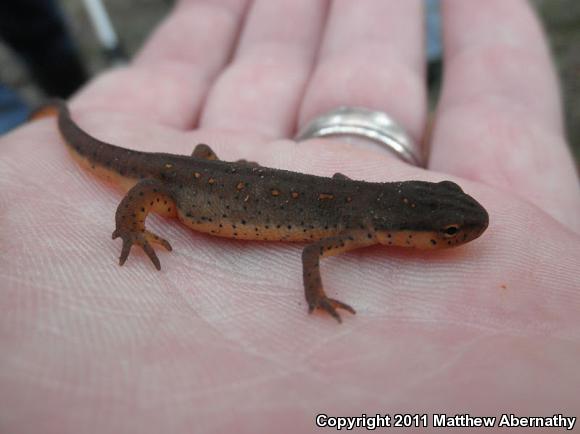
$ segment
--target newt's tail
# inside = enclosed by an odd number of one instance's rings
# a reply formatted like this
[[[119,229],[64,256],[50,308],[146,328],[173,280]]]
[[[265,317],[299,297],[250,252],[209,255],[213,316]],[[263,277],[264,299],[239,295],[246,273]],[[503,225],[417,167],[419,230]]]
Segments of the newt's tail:
[[[47,117],[56,116],[62,113],[68,115],[68,109],[64,100],[58,99],[51,99],[33,111],[29,116],[29,121],[33,121],[39,119]]]
[[[56,117],[59,132],[66,146],[77,163],[97,176],[120,186],[125,190],[131,189],[141,174],[159,173],[155,159],[148,158],[146,153],[119,147],[99,140],[86,132],[78,126],[72,118],[65,101],[58,99],[51,99],[32,113],[29,119],[34,120],[46,117]]]

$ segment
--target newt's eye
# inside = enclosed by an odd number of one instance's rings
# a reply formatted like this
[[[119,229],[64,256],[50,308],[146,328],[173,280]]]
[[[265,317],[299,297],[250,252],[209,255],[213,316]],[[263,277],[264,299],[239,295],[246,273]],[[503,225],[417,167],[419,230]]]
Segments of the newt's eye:
[[[443,233],[445,237],[452,237],[456,235],[459,231],[459,226],[455,224],[454,224],[446,226],[443,230]]]

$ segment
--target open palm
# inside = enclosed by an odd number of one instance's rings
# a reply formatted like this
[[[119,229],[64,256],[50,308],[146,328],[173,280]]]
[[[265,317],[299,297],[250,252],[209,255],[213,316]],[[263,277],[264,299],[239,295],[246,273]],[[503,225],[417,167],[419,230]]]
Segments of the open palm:
[[[302,291],[300,245],[225,240],[191,232],[177,222],[150,217],[148,226],[173,244],[173,253],[157,250],[163,269],[158,272],[137,248],[123,267],[116,265],[121,242],[110,240],[119,193],[82,172],[67,154],[52,119],[32,124],[2,138],[0,145],[0,431],[24,433],[135,432],[297,432],[314,430],[316,414],[343,415],[446,412],[493,416],[503,412],[544,416],[577,412],[580,405],[580,285],[578,278],[580,194],[563,135],[557,86],[539,26],[525,2],[444,0],[445,84],[432,135],[428,171],[407,165],[380,151],[329,140],[291,141],[297,127],[340,104],[387,111],[419,141],[426,124],[421,1],[365,1],[244,1],[181,1],[129,67],[113,70],[95,79],[70,104],[76,122],[98,139],[133,149],[189,154],[197,143],[208,143],[225,160],[249,159],[266,166],[328,176],[339,171],[354,179],[383,181],[453,179],[490,211],[490,227],[481,238],[456,250],[423,252],[378,247],[323,260],[322,272],[327,292],[352,305],[359,312],[339,325],[327,315],[308,315]]]

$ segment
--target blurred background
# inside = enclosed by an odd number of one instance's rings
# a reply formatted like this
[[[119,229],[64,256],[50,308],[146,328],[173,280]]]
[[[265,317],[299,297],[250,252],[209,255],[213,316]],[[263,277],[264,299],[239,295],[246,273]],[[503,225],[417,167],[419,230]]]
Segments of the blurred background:
[[[27,119],[28,108],[39,104],[48,94],[66,98],[93,75],[112,65],[126,61],[136,52],[153,29],[172,7],[174,0],[0,0],[0,135]],[[580,166],[580,0],[530,0],[543,22],[556,62],[561,81],[566,115],[567,134],[579,168]],[[426,0],[429,6],[428,20],[429,28],[428,54],[430,63],[429,81],[435,96],[440,79],[440,45],[437,37],[438,21],[438,0]]]

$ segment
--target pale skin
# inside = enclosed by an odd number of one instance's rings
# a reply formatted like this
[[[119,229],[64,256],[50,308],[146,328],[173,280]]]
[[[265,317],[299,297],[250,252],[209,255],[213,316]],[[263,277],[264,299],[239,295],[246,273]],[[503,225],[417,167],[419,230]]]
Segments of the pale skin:
[[[323,260],[322,269],[326,291],[357,308],[357,316],[346,315],[342,326],[320,312],[309,315],[302,294],[300,244],[234,242],[194,233],[173,220],[148,219],[149,227],[172,243],[173,253],[157,249],[163,270],[157,272],[137,248],[122,268],[117,265],[121,242],[109,239],[121,193],[83,173],[68,156],[51,118],[38,121],[0,139],[0,431],[9,432],[75,433],[80,432],[259,432],[289,427],[296,432],[313,431],[315,414],[348,415],[405,412],[443,412],[495,416],[507,411],[523,415],[578,414],[580,382],[580,284],[578,278],[580,195],[574,166],[564,139],[558,85],[539,24],[524,1],[443,1],[446,79],[431,138],[427,171],[402,163],[380,149],[330,140],[291,141],[297,126],[338,105],[363,106],[388,112],[419,140],[426,125],[421,6],[419,1],[261,1],[246,9],[241,1],[181,2],[148,41],[129,67],[101,74],[70,102],[74,119],[94,137],[133,149],[190,154],[196,143],[207,143],[225,160],[247,159],[268,166],[328,176],[338,171],[354,179],[379,181],[451,179],[484,205],[490,214],[490,226],[481,238],[454,250],[427,252],[375,247]]]

